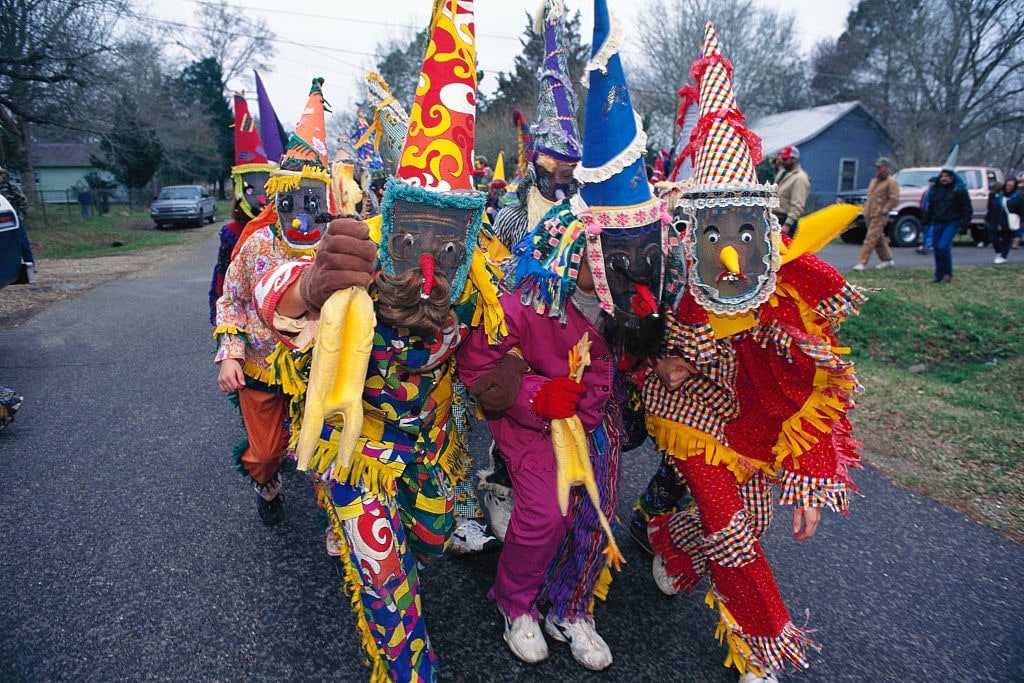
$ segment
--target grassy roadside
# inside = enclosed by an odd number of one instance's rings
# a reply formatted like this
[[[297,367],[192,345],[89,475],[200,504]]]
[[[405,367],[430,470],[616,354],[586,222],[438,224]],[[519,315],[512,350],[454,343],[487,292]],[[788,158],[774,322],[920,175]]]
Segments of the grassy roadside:
[[[841,328],[841,342],[853,347],[852,356],[866,390],[852,416],[856,436],[865,443],[868,461],[901,485],[941,502],[1024,544],[1024,337],[1024,266],[958,267],[952,285],[933,285],[929,269],[878,271],[857,275],[856,284],[878,288],[859,315]]]
[[[183,244],[200,237],[200,231],[186,228],[155,231],[148,208],[140,208],[130,212],[124,207],[116,206],[104,217],[94,216],[87,220],[80,219],[75,206],[75,215],[70,216],[58,211],[49,213],[45,222],[36,218],[39,208],[34,209],[30,214],[26,227],[35,258],[77,258],[122,253],[127,250]],[[229,201],[219,201],[217,215],[222,218],[226,217],[230,209]]]

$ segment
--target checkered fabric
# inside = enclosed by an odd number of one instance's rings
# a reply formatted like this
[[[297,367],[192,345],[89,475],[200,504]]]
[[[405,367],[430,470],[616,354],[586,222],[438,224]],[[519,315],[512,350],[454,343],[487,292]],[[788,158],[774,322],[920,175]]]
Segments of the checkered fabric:
[[[772,495],[772,478],[762,474],[756,475],[740,488],[740,495],[743,500],[746,523],[754,537],[758,539],[768,530],[773,518],[773,509],[774,503]]]
[[[745,511],[737,511],[733,516],[728,526],[715,533],[708,536],[704,539],[705,549],[705,556],[708,561],[735,568],[741,567],[755,560],[759,556],[756,547],[757,539],[747,522]]]
[[[792,472],[785,472],[781,478],[781,492],[779,503],[795,505],[803,507],[827,508],[837,512],[848,513],[849,509],[849,486],[843,482],[828,478],[816,478],[803,476]]]

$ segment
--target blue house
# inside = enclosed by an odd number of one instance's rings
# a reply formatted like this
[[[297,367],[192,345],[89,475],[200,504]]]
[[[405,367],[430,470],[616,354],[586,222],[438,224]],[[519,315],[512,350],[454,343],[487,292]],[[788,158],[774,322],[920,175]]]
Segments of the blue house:
[[[891,135],[858,100],[774,114],[749,122],[749,127],[762,138],[762,150],[765,158],[777,154],[786,146],[795,145],[800,149],[800,163],[811,178],[811,195],[808,202],[808,210],[813,210],[834,202],[837,193],[865,188],[875,173],[873,164],[880,156],[893,157],[894,140]]]

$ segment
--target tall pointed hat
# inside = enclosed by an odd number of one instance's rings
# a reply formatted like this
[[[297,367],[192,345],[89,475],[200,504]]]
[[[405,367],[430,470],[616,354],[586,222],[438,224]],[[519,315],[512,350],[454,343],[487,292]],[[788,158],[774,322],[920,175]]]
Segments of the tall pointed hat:
[[[260,76],[258,72],[254,70],[259,113],[260,135],[263,142],[266,155],[269,160],[275,163],[280,159],[287,141],[287,136],[274,108]]]
[[[491,181],[491,185],[498,185],[502,187],[506,185],[504,166],[503,152],[499,151],[498,156],[493,171],[493,176]]]
[[[396,172],[409,125],[409,116],[400,102],[395,98],[386,82],[377,72],[371,72],[365,78],[369,101],[374,113],[369,123],[374,139],[374,146],[387,168],[388,174],[392,175]]]
[[[233,97],[234,108],[235,164],[231,170],[235,200],[244,213],[250,218],[254,218],[267,204],[267,197],[265,187],[269,174],[277,167],[268,161],[262,142],[244,96],[236,92]]]
[[[473,0],[437,0],[431,22],[431,32],[398,168],[387,184],[381,204],[381,264],[385,272],[396,275],[398,257],[389,248],[396,223],[414,225],[419,229],[432,226],[436,233],[463,230],[465,257],[451,275],[451,300],[456,302],[462,294],[476,245],[487,196],[473,188],[473,152],[475,136],[476,52]]]
[[[594,34],[591,58],[586,67],[589,84],[584,132],[583,158],[573,175],[581,182],[580,195],[591,211],[599,211],[603,208],[629,208],[640,211],[640,215],[630,217],[622,224],[601,227],[628,227],[647,224],[660,215],[660,210],[648,184],[644,159],[647,141],[639,116],[633,108],[619,53],[623,40],[622,28],[618,19],[609,15],[606,0],[595,0]]]
[[[731,81],[732,66],[721,54],[718,38],[710,20],[706,25],[702,57],[691,66],[691,75],[696,79],[698,86],[699,118],[683,154],[691,155],[695,171],[694,181],[700,189],[713,191],[717,189],[727,191],[739,188],[753,191],[758,194],[766,191],[767,187],[758,185],[755,167],[762,159],[760,138],[744,125],[744,117],[737,105]]]
[[[325,113],[327,109],[322,90],[324,78],[318,77],[313,79],[308,99],[280,160],[280,167],[284,170],[299,170],[303,167],[318,167],[326,171],[329,167],[326,140]]]
[[[575,115],[579,105],[568,74],[568,57],[565,46],[564,28],[565,10],[562,0],[545,0],[542,27],[539,15],[535,27],[537,31],[543,30],[545,50],[544,62],[539,74],[540,90],[538,103],[537,122],[532,127],[533,149],[535,153],[546,155],[563,162],[575,163],[581,159],[581,139]]]

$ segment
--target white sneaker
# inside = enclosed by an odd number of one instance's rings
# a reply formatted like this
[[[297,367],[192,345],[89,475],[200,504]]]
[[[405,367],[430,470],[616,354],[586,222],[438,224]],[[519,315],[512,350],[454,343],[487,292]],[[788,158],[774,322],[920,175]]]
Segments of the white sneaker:
[[[545,660],[548,656],[548,647],[539,624],[536,619],[527,613],[519,616],[512,622],[502,613],[505,622],[504,639],[515,656],[526,663],[536,663]]]
[[[586,668],[593,671],[600,671],[611,665],[613,660],[609,647],[596,631],[592,617],[585,617],[572,621],[563,621],[548,615],[545,620],[544,629],[552,638],[560,642],[566,642],[570,644],[572,655],[577,662]]]
[[[882,270],[890,268],[894,266],[894,260],[892,259],[879,262],[875,267],[878,270]]]
[[[1007,259],[1001,256],[997,256],[994,260],[995,265],[996,264],[1003,264],[1007,262]]]
[[[775,673],[767,670],[761,675],[757,674],[749,670],[741,676],[738,683],[779,683],[779,679]]]
[[[511,517],[513,506],[513,497],[511,488],[481,480],[477,493],[480,504],[486,510],[489,521],[491,531],[498,541],[503,542]]]
[[[866,264],[861,262],[858,262],[853,268],[854,271],[862,271],[866,270]]]
[[[978,242],[976,245],[977,248],[983,248],[985,247],[985,243],[983,242]]]
[[[501,544],[495,537],[488,534],[483,526],[479,522],[456,516],[455,521],[456,526],[452,536],[451,551],[458,554],[468,554],[497,549]]]
[[[662,593],[669,596],[675,595],[680,591],[674,584],[672,578],[668,576],[663,557],[660,555],[655,555],[652,569],[654,580],[657,586]]]

